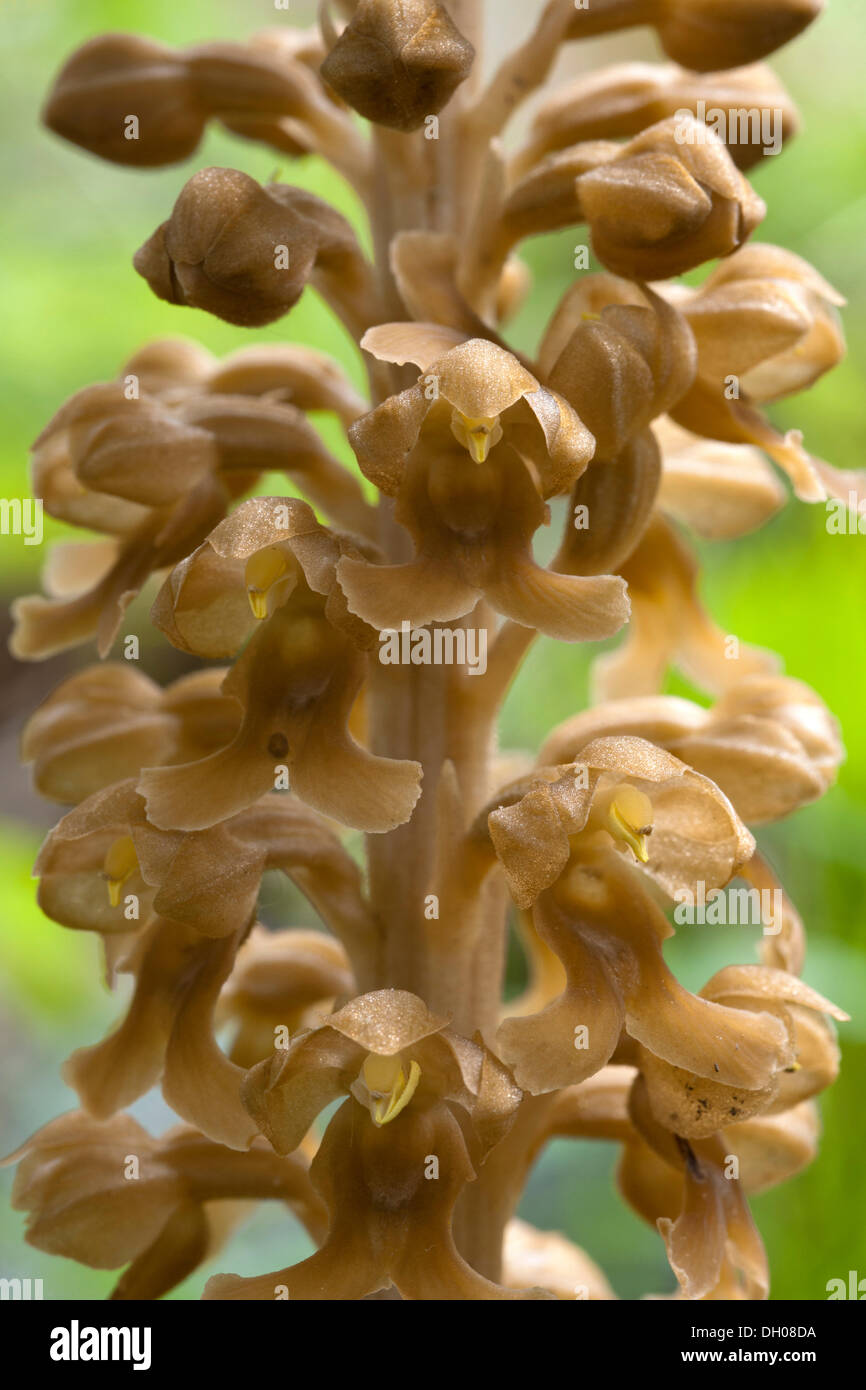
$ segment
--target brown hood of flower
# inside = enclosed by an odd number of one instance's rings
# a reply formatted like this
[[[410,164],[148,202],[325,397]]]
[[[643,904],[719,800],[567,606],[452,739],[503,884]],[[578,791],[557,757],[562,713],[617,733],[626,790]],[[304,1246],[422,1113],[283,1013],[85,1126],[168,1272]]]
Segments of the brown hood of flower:
[[[565,576],[535,564],[530,539],[548,517],[543,498],[566,487],[585,467],[593,447],[592,437],[566,400],[543,387],[516,358],[494,344],[431,325],[394,324],[372,330],[363,341],[369,350],[388,360],[415,362],[425,372],[417,385],[388,400],[353,426],[349,434],[365,475],[397,499],[396,514],[415,540],[416,559],[405,565],[381,566],[347,556],[338,565],[338,579],[350,610],[378,629],[399,629],[403,620],[417,626],[460,618],[472,612],[482,596],[503,615],[566,641],[594,640],[617,630],[626,616],[623,588],[616,579]]]
[[[275,1052],[250,1071],[243,1088],[243,1099],[251,1115],[278,1152],[287,1153],[296,1148],[320,1111],[341,1095],[350,1094],[369,1111],[370,1123],[381,1126],[395,1124],[414,1106],[444,1101],[460,1110],[473,1131],[468,1142],[482,1157],[506,1132],[521,1096],[506,1070],[482,1044],[455,1036],[442,1018],[432,1015],[418,997],[400,990],[383,990],[357,997],[311,1031],[299,1035],[287,1049]]]
[[[770,402],[808,388],[842,359],[845,345],[837,309],[845,301],[807,262],[787,251],[771,245],[754,244],[744,248],[718,267],[696,292],[672,292],[695,335],[698,352],[698,377],[721,387],[730,375],[738,376],[743,393],[757,403]],[[736,336],[730,331],[736,321]]]
[[[498,442],[505,441],[527,456],[536,471],[545,499],[571,485],[583,470],[592,453],[594,441],[582,418],[561,396],[543,386],[513,354],[485,339],[467,339],[460,332],[429,323],[382,324],[366,333],[361,345],[378,359],[399,364],[414,363],[422,373],[416,385],[389,400],[353,425],[349,434],[365,476],[387,492],[396,496],[408,454],[426,431],[445,425],[442,434],[451,433],[477,465],[484,462]]]
[[[671,894],[704,874],[716,887],[751,857],[755,843],[728,800],[714,783],[648,741],[631,736],[602,737],[584,746],[574,764],[542,768],[514,786],[498,793],[488,819],[491,841],[504,867],[512,895],[519,906],[530,907],[540,892],[553,885],[571,862],[579,863],[584,852],[591,856],[596,844],[637,856],[657,883]],[[633,814],[646,817],[629,831]]]

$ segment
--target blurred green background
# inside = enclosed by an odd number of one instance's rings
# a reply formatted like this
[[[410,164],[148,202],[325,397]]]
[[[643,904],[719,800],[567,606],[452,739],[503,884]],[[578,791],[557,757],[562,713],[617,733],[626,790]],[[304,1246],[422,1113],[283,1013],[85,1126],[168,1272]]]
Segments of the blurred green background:
[[[4,0],[1,10],[6,71],[0,92],[3,198],[0,495],[24,497],[28,446],[59,405],[84,384],[111,378],[131,352],[154,336],[190,335],[220,355],[251,341],[291,339],[334,353],[360,382],[357,354],[327,310],[308,293],[287,321],[252,334],[156,299],[130,266],[132,252],[168,214],[180,187],[195,169],[210,164],[236,166],[263,180],[281,166],[283,179],[311,188],[357,219],[358,207],[340,180],[317,162],[288,163],[266,150],[211,131],[189,165],[139,173],[101,163],[44,132],[38,121],[39,105],[55,71],[72,48],[106,29],[128,30],[172,43],[247,35],[272,24],[307,24],[313,6],[294,0],[288,15],[266,0],[14,0]],[[752,1203],[770,1255],[774,1298],[823,1299],[828,1279],[866,1272],[866,1183],[863,1176],[863,1097],[866,1092],[866,939],[863,928],[866,850],[866,724],[864,720],[866,537],[827,535],[824,510],[793,503],[758,535],[702,548],[705,599],[724,630],[781,652],[787,671],[818,689],[842,722],[850,758],[827,799],[758,837],[803,914],[810,936],[805,978],[853,1015],[842,1029],[843,1067],[840,1081],[822,1101],[824,1134],[820,1156],[806,1174]],[[804,430],[807,447],[841,467],[862,467],[866,456],[866,124],[861,120],[866,33],[853,4],[832,0],[824,20],[774,60],[804,117],[804,131],[778,159],[767,159],[751,177],[770,209],[759,235],[809,258],[847,297],[848,360],[811,392],[775,411],[778,424]],[[39,843],[58,813],[35,799],[15,753],[22,720],[81,657],[18,668],[3,654],[0,786],[4,872],[0,876],[0,1147],[7,1153],[43,1122],[76,1103],[57,1075],[61,1059],[105,1032],[122,1007],[100,984],[96,944],[41,919],[29,870]],[[613,1145],[555,1144],[533,1177],[521,1214],[543,1228],[562,1228],[601,1263],[620,1298],[673,1289],[660,1240],[625,1209],[613,1188]],[[550,727],[586,703],[589,652],[542,641],[533,652],[509,697],[502,728],[503,748],[535,748]],[[0,1190],[0,1276],[43,1278],[45,1298],[102,1298],[116,1277],[44,1255],[22,1243],[22,1217],[8,1210],[9,1170]],[[207,1270],[256,1274],[300,1258],[308,1247],[289,1216],[262,1207]],[[531,351],[552,308],[573,277],[574,231],[528,245],[536,286],[511,335],[516,345]],[[682,928],[666,954],[684,984],[696,989],[723,963],[754,960],[755,933],[743,928]],[[35,588],[44,550],[1,537],[0,578],[5,600]],[[642,31],[569,51],[562,71],[617,58],[659,56],[653,37]],[[539,0],[520,5],[494,0],[496,44],[524,31]],[[269,910],[277,921],[312,922],[311,912],[274,885]],[[172,671],[171,655],[155,638],[143,644],[143,665],[157,676]],[[158,1131],[172,1121],[160,1098],[150,1096],[134,1112]],[[147,632],[146,603],[138,604],[124,630]],[[174,1296],[198,1298],[201,1273]]]

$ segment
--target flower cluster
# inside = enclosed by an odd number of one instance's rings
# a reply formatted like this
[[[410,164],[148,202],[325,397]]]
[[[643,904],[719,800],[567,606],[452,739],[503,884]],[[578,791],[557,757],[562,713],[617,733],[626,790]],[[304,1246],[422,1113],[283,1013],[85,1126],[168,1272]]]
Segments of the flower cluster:
[[[318,1248],[302,1263],[248,1280],[224,1273],[207,1282],[205,1298],[513,1300],[616,1296],[601,1271],[561,1234],[534,1231],[515,1216],[530,1167],[554,1137],[614,1139],[624,1199],[661,1233],[681,1299],[766,1298],[768,1264],[746,1200],[809,1163],[819,1135],[815,1098],[837,1074],[836,1007],[803,981],[804,926],[752,834],[826,793],[843,756],[836,725],[817,694],[717,626],[700,601],[694,541],[743,537],[786,505],[785,476],[805,502],[858,493],[861,486],[770,425],[763,408],[811,385],[843,355],[838,293],[798,256],[751,239],[766,210],[750,182],[763,152],[711,131],[700,113],[719,103],[779,108],[786,140],[797,131],[797,111],[761,60],[807,26],[819,0],[549,0],[532,35],[483,85],[478,0],[358,0],[310,35],[287,30],[177,52],[126,34],[91,40],[60,71],[44,112],[51,130],[105,160],[150,167],[187,159],[212,119],[287,156],[327,158],[366,202],[374,251],[332,207],[302,189],[223,168],[196,172],[133,262],[158,298],[253,328],[283,318],[309,286],[326,300],[363,356],[370,390],[362,393],[336,363],[300,345],[251,347],[219,361],[186,340],[158,341],[61,406],[33,446],[33,485],[51,515],[98,535],[51,555],[43,595],[18,600],[13,650],[29,660],[93,642],[105,659],[133,599],[152,582],[152,624],[201,668],[161,688],[124,659],[78,669],[28,720],[22,746],[39,791],[67,808],[36,861],[41,909],[62,927],[99,934],[108,978],[133,977],[126,1013],[106,1039],[72,1053],[63,1070],[82,1107],[47,1124],[19,1150],[14,1197],[34,1246],[121,1274],[113,1298],[156,1299],[200,1268],[254,1200],[287,1203]],[[551,732],[535,758],[496,757],[496,717],[514,674],[538,634],[572,644],[611,638],[626,635],[594,663],[594,703]],[[782,906],[764,914],[760,961],[727,965],[694,994],[677,982],[662,953],[676,902],[740,882]],[[528,237],[584,226],[600,266],[565,290],[531,358],[502,336],[530,286],[518,249]],[[519,102],[542,86],[563,44],[650,23],[670,62],[619,65],[546,96],[520,149],[499,140]],[[481,633],[489,656],[483,671],[379,661],[382,633],[444,627]],[[317,925],[267,929],[258,919],[262,877],[284,873],[310,903]],[[156,1084],[183,1124],[155,1139],[124,1111]],[[529,983],[520,998],[501,1002],[509,930],[521,940]],[[693,682],[695,701],[663,693],[672,666]],[[676,279],[711,260],[718,264],[696,288]],[[312,416],[333,415],[327,446]]]

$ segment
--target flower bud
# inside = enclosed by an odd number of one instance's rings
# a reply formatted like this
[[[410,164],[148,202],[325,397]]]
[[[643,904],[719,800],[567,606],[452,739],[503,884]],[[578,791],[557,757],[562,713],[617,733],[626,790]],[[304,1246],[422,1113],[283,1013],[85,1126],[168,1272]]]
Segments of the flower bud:
[[[206,118],[195,101],[183,57],[161,44],[131,35],[117,34],[94,39],[76,51],[58,74],[43,113],[43,122],[57,134],[100,157],[122,164],[149,167],[179,162],[193,153],[201,138]],[[128,124],[134,117],[137,129]]]
[[[578,39],[638,25],[651,25],[655,28],[665,53],[684,67],[700,72],[738,67],[764,58],[794,38],[820,14],[825,0],[600,0],[593,0],[592,4],[576,11],[571,17],[566,32],[566,38]],[[563,8],[569,7],[568,0],[563,0]]]
[[[600,260],[617,275],[640,280],[662,279],[682,274],[708,260],[730,254],[744,242],[765,215],[765,206],[736,168],[720,139],[701,122],[685,116],[664,121],[646,130],[613,156],[577,179],[577,190],[581,208],[591,229],[594,249]]]
[[[718,384],[732,373],[739,377],[742,390],[753,402],[771,402],[807,389],[844,358],[845,342],[838,309],[845,301],[809,263],[780,247],[754,243],[720,265],[696,292],[680,305],[694,332],[698,347],[700,376]]]
[[[743,170],[758,164],[769,148],[773,154],[799,130],[796,107],[771,69],[761,63],[740,69],[696,75],[674,64],[632,62],[619,64],[588,73],[554,93],[536,112],[528,145],[517,155],[512,172],[522,173],[549,154],[588,141],[631,138],[650,125],[689,111],[710,120],[714,111],[757,113],[758,130],[747,127],[747,139],[738,124],[726,125],[723,134],[733,161]],[[773,128],[772,143],[766,138],[766,116],[778,113],[781,129]]]
[[[655,23],[665,52],[685,67],[698,71],[737,67],[763,58],[793,39],[821,13],[824,0],[659,0],[660,15]]]
[[[352,259],[357,247],[351,228],[334,209],[305,191],[281,185],[261,186],[241,171],[213,168],[200,171],[183,188],[171,216],[135,254],[134,265],[160,299],[204,309],[229,323],[256,327],[276,320],[296,303],[321,258]]]
[[[122,164],[142,167],[167,165],[185,159],[196,149],[209,119],[219,119],[237,133],[266,141],[292,153],[351,144],[351,132],[296,47],[253,40],[249,46],[230,43],[209,43],[178,51],[133,35],[115,34],[93,40],[76,51],[58,75],[42,116],[46,124],[60,136],[103,158]]]
[[[420,128],[426,117],[442,110],[470,71],[475,51],[455,26],[445,8],[433,0],[360,0],[356,12],[320,69],[322,77],[353,109],[377,124],[407,132]]]

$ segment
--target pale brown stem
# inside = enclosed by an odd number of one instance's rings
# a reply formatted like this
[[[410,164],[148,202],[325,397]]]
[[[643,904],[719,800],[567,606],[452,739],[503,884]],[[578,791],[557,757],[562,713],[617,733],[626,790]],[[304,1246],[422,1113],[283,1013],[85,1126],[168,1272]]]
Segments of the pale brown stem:
[[[576,9],[575,0],[549,0],[532,33],[501,65],[476,103],[466,114],[466,125],[483,144],[499,135],[516,110],[547,80],[562,45],[567,40],[593,37],[623,28],[651,21],[658,8],[654,0],[591,0],[587,9]]]
[[[375,972],[380,987],[409,989],[423,997],[431,1009],[449,1015],[455,1028],[468,1037],[478,1032],[492,1042],[499,1016],[506,944],[506,895],[502,882],[491,875],[477,892],[467,894],[453,878],[458,868],[447,859],[451,832],[461,835],[488,795],[498,699],[534,633],[507,625],[509,635],[497,644],[493,678],[471,677],[447,667],[381,667],[373,660],[369,685],[370,745],[377,755],[418,760],[424,768],[423,792],[410,822],[386,835],[367,837],[370,899],[379,924]],[[394,318],[406,318],[389,266],[391,238],[405,229],[459,232],[470,216],[470,168],[460,115],[479,80],[479,61],[474,76],[441,115],[438,141],[378,131],[375,194],[371,210],[377,270],[382,296]],[[501,1262],[503,1212],[514,1200],[510,1185],[504,1197],[493,1185],[473,1183],[466,1192],[455,1234],[463,1254],[479,1271],[495,1277]],[[379,520],[379,543],[387,562],[401,562],[413,553],[409,537],[394,520],[392,502],[383,498]],[[460,29],[480,51],[483,0],[451,0],[449,11]],[[425,916],[425,897],[440,890],[445,914],[441,920]],[[493,617],[483,605],[463,623],[492,629]],[[391,369],[391,391],[401,389],[416,374]],[[440,788],[453,823],[443,824]],[[446,760],[455,771],[442,781]]]
[[[424,768],[423,792],[410,821],[387,835],[367,837],[371,900],[381,928],[378,954],[380,987],[404,988],[423,996],[433,1008],[423,902],[432,882],[435,847],[436,792],[442,765],[447,755],[448,715],[447,693],[450,675],[449,668],[404,666],[373,669],[370,680],[371,746],[378,756],[417,759]]]
[[[531,35],[502,63],[477,101],[465,114],[465,129],[472,132],[474,143],[483,147],[500,133],[516,110],[547,78],[575,13],[573,0],[550,0]]]

